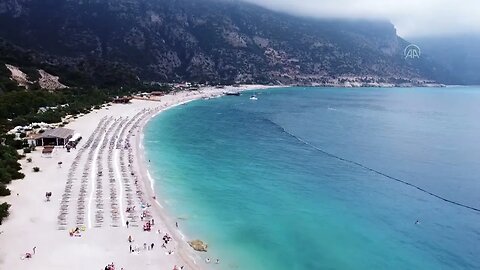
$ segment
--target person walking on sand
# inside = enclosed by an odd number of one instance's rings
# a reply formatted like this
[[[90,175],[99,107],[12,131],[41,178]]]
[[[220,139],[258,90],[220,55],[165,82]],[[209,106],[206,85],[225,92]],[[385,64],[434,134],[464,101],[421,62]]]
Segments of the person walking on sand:
[[[126,227],[129,228],[129,221],[127,219],[126,223]]]
[[[133,236],[129,235],[128,240],[129,243],[133,242],[132,241],[132,237]]]
[[[132,246],[131,244],[129,248],[130,248],[130,253],[134,252],[133,251]]]
[[[34,246],[33,249],[33,253],[35,256],[36,250],[36,246]]]
[[[178,228],[178,222],[176,222],[176,228]]]
[[[152,251],[154,247],[154,243],[151,243],[151,249]]]

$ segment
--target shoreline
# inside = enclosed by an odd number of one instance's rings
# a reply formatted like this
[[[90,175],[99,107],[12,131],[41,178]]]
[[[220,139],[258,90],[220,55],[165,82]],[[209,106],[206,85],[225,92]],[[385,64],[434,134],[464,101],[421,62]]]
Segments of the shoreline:
[[[106,105],[74,120],[65,126],[81,133],[84,139],[70,153],[58,146],[50,157],[46,157],[41,154],[41,148],[26,156],[34,160],[30,163],[24,159],[20,161],[26,179],[13,181],[9,186],[13,195],[1,199],[12,205],[10,215],[1,227],[0,239],[4,248],[0,249],[0,268],[11,269],[97,269],[114,262],[117,269],[156,269],[160,265],[170,268],[184,266],[188,269],[202,270],[208,267],[199,264],[200,257],[188,244],[182,231],[175,228],[175,216],[162,206],[156,195],[154,179],[149,173],[145,150],[143,145],[144,129],[149,121],[165,110],[202,98],[211,98],[223,96],[228,91],[243,91],[267,89],[272,87],[260,85],[248,85],[236,87],[226,87],[222,89],[211,87],[202,88],[197,91],[180,92],[163,96],[154,102],[134,99],[131,104],[120,104]],[[162,242],[157,231],[174,237],[164,250],[160,246]],[[156,220],[151,232],[143,232],[142,222]],[[128,236],[133,235],[136,252],[128,254]],[[124,207],[137,206],[142,209],[133,213],[125,212]],[[76,227],[81,229],[77,237],[68,236],[68,232]],[[45,191],[53,192],[51,201],[44,200]],[[34,253],[31,259],[22,259],[27,252]],[[146,242],[154,244],[156,248],[146,249]],[[40,172],[32,172],[35,165],[41,168]],[[125,219],[131,222],[129,228],[123,223]],[[139,221],[139,217],[145,215],[146,220]],[[144,242],[144,250],[137,247]]]
[[[155,192],[155,179],[152,177],[148,168],[147,157],[146,151],[144,145],[144,131],[149,122],[163,112],[176,107],[207,97],[208,98],[218,98],[224,96],[225,89],[215,89],[221,91],[221,94],[217,91],[210,93],[202,93],[195,97],[163,108],[159,111],[154,113],[146,118],[141,125],[138,131],[138,134],[140,139],[136,146],[137,148],[138,160],[139,164],[145,164],[139,168],[141,168],[141,172],[144,176],[143,178],[148,180],[151,183],[147,189],[148,194],[155,197],[154,201],[156,206],[156,210],[163,218],[164,224],[171,224],[166,226],[173,232],[175,232],[176,239],[182,239],[176,244],[180,245],[180,255],[191,268],[189,269],[195,269],[199,270],[202,269],[197,262],[197,260],[202,260],[201,256],[195,253],[195,251],[191,248],[187,242],[195,239],[187,239],[184,233],[179,229],[173,228],[174,220],[175,218],[173,214],[160,203]],[[232,90],[236,90],[240,92],[259,90],[264,90],[274,88],[280,88],[278,87],[272,87],[257,85],[248,87],[240,86],[241,89],[233,88],[228,88],[227,91]],[[201,92],[205,89],[201,89],[197,92]],[[191,264],[187,262],[193,262],[193,268]],[[211,88],[207,88],[207,89],[211,90]]]

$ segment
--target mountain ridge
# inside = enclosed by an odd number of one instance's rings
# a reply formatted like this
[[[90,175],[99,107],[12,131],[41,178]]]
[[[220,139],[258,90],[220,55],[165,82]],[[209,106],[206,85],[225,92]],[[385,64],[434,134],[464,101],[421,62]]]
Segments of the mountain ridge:
[[[374,21],[321,20],[309,18],[301,18],[272,11],[251,4],[235,1],[189,0],[116,0],[97,1],[65,0],[61,1],[7,0],[0,5],[0,24],[5,25],[0,31],[0,37],[21,49],[33,53],[40,64],[49,66],[53,75],[56,70],[65,70],[88,77],[85,81],[97,83],[96,75],[103,72],[94,71],[100,66],[106,69],[119,70],[128,77],[128,82],[143,81],[155,81],[164,82],[187,81],[230,84],[235,83],[252,83],[321,84],[337,78],[385,82],[416,82],[431,81],[448,82],[449,77],[443,68],[427,58],[406,62],[402,54],[408,42],[397,36],[395,28],[391,23]]]

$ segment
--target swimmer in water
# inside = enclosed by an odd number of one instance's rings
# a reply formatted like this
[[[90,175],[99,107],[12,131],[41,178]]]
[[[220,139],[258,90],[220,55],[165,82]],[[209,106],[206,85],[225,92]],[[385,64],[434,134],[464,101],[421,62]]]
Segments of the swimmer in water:
[[[206,260],[206,263],[210,263],[211,259],[210,261],[210,258],[206,258],[205,262]]]
[[[420,223],[419,220],[416,220],[415,225],[418,225]]]

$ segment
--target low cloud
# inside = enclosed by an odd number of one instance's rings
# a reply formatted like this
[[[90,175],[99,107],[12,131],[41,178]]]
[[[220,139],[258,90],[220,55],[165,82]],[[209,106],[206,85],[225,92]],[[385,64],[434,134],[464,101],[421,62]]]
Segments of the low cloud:
[[[406,37],[436,36],[445,35],[468,34],[480,34],[480,0],[292,0],[243,0],[271,9],[296,15],[323,18],[345,18],[368,19],[379,19],[391,21],[397,28],[399,35]]]

